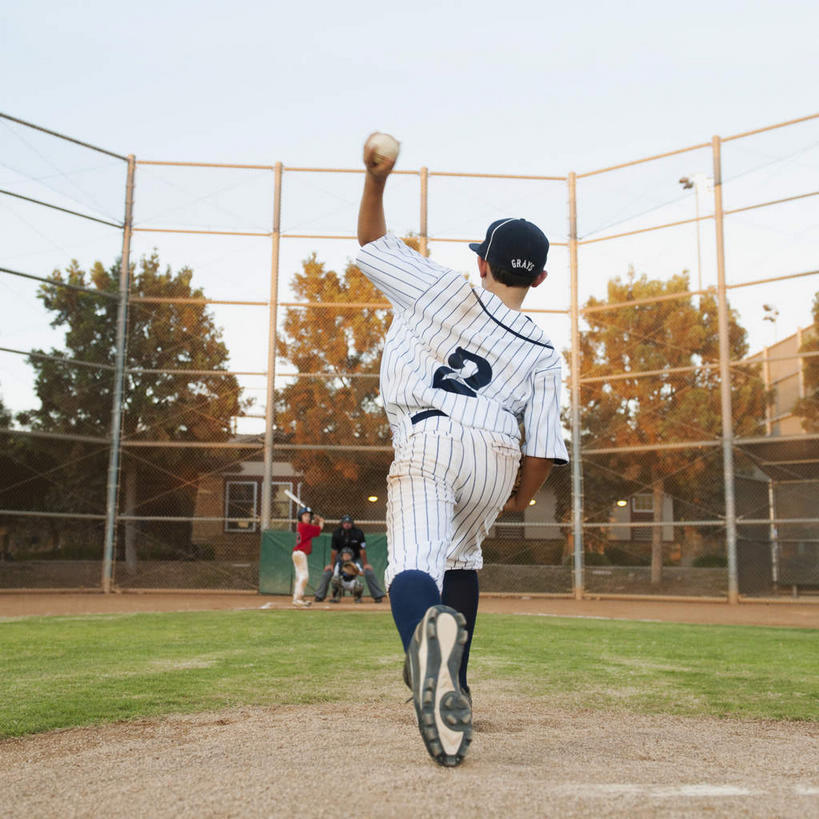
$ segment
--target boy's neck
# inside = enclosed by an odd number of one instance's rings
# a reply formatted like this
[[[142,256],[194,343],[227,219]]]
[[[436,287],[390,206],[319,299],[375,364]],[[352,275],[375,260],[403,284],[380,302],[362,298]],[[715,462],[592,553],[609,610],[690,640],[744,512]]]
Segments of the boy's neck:
[[[522,311],[522,304],[529,290],[529,287],[510,287],[494,280],[491,275],[484,277],[481,281],[484,289],[496,295],[508,308],[519,312]]]

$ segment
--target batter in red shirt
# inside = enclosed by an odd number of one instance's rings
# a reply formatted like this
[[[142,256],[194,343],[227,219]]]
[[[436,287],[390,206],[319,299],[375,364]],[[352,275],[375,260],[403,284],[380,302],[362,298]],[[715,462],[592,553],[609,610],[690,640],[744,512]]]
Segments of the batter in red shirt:
[[[319,516],[315,516],[315,524],[311,522],[313,518],[312,510],[308,507],[304,507],[298,512],[297,539],[292,555],[295,572],[295,579],[293,599],[293,606],[308,607],[312,604],[304,599],[304,593],[309,577],[307,556],[312,552],[312,539],[321,533],[324,526],[324,519]]]

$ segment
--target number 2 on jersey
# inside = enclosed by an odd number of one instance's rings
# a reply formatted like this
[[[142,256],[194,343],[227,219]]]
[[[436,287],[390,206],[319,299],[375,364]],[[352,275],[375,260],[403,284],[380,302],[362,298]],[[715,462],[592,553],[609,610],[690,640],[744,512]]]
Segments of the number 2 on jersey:
[[[441,366],[434,373],[432,386],[450,392],[471,397],[476,397],[476,390],[486,386],[490,383],[493,375],[491,365],[487,360],[458,346],[448,359],[449,367]],[[472,362],[478,369],[466,379],[459,373],[467,366],[467,362]]]

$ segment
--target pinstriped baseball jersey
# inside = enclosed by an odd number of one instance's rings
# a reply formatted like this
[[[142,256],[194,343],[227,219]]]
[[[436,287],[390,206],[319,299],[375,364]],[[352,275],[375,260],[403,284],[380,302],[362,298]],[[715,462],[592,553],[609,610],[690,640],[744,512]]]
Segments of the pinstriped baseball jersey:
[[[561,359],[548,338],[527,316],[506,307],[494,293],[474,290],[461,275],[418,254],[397,237],[389,234],[361,248],[356,262],[361,270],[389,299],[395,314],[385,341],[381,367],[381,393],[396,444],[400,444],[407,428],[405,418],[425,409],[439,410],[458,423],[520,440],[520,421],[525,430],[524,454],[566,464],[568,458],[560,424]]]

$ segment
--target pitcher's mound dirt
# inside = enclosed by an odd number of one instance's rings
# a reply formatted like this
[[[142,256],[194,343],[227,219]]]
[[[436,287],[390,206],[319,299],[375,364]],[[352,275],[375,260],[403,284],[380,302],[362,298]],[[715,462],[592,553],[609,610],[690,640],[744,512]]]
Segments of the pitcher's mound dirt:
[[[468,758],[458,769],[443,769],[430,760],[418,735],[410,705],[400,702],[401,686],[392,692],[370,692],[367,702],[346,706],[322,705],[243,709],[57,732],[0,743],[3,816],[18,819],[37,817],[273,817],[286,816],[441,817],[716,816],[803,817],[816,814],[819,794],[819,724],[734,721],[555,710],[545,701],[515,696],[512,692],[476,693],[476,730]]]

